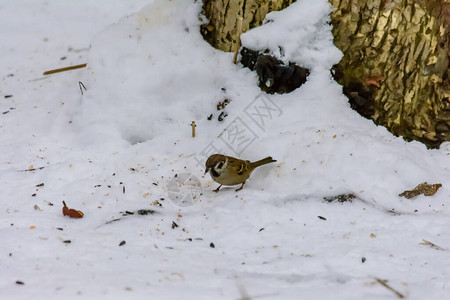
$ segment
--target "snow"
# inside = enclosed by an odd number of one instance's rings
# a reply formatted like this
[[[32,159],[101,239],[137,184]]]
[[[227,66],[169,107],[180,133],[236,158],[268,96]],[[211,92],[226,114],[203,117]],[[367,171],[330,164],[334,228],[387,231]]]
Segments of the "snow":
[[[283,11],[268,14],[266,24],[242,35],[243,45],[261,50],[271,49],[278,58],[312,68],[307,84],[287,95],[261,95],[255,73],[232,63],[233,54],[213,49],[199,34],[201,3],[190,0],[120,1],[21,1],[0,3],[1,52],[0,153],[1,222],[0,289],[7,299],[101,299],[338,299],[398,299],[396,294],[376,281],[378,277],[409,299],[448,299],[450,292],[449,160],[450,144],[443,144],[439,150],[428,150],[419,142],[406,142],[351,110],[339,86],[331,78],[329,69],[342,55],[333,45],[327,16],[331,8],[327,1],[298,1]],[[212,192],[218,185],[204,174],[203,162],[212,149],[253,161],[271,155],[278,162],[257,169],[241,192],[234,192],[235,187],[223,187],[218,194]],[[176,205],[171,188],[175,180],[182,178],[185,173],[201,181],[201,193],[193,202]],[[434,196],[406,199],[397,195],[425,181],[443,185]],[[87,62],[87,68],[43,77],[42,71]],[[62,202],[84,213],[83,219],[71,219],[62,215]],[[355,194],[353,202],[327,202],[323,198],[343,194]],[[230,98],[224,121],[218,121],[217,102]],[[154,209],[154,214],[138,215],[139,209]],[[445,250],[421,244],[424,238]],[[196,138],[191,137],[191,121],[196,123]],[[79,80],[88,88],[81,95]],[[245,129],[239,140],[232,134]],[[181,195],[191,188],[183,186]]]

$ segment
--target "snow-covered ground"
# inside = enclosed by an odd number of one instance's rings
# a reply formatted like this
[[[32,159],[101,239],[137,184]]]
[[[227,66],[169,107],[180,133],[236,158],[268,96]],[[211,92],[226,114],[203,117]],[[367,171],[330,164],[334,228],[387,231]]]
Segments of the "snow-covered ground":
[[[255,73],[232,63],[232,54],[213,49],[199,34],[201,2],[192,0],[118,1],[21,1],[0,1],[0,137],[0,290],[2,299],[399,299],[450,299],[450,144],[443,144],[440,150],[427,150],[421,143],[403,141],[351,110],[339,86],[330,77],[330,68],[342,55],[333,45],[328,21],[329,5],[326,0],[300,0],[285,10],[267,15],[271,22],[242,35],[243,45],[262,50],[269,48],[282,59],[312,68],[307,84],[287,95],[261,95]],[[271,154],[278,162],[257,169],[242,191],[235,193],[235,187],[223,187],[218,194],[211,192],[218,185],[204,174],[203,161],[215,151],[255,161]],[[175,180],[182,181],[188,176],[199,181],[192,203],[179,203],[174,196]],[[425,181],[443,185],[434,196],[406,199],[397,195]],[[43,77],[44,70],[86,63],[87,68]],[[62,215],[62,201],[85,214],[82,219],[73,219]],[[351,202],[329,202],[323,199],[344,194],[354,195]],[[228,98],[231,102],[220,112],[216,105]],[[196,138],[191,137],[191,121],[196,121]],[[189,184],[180,187],[180,195],[190,192]],[[147,216],[136,213],[142,209],[155,211]],[[217,120],[222,111],[228,115],[221,121]],[[87,88],[81,94],[79,81]],[[424,244],[424,239],[438,246]]]

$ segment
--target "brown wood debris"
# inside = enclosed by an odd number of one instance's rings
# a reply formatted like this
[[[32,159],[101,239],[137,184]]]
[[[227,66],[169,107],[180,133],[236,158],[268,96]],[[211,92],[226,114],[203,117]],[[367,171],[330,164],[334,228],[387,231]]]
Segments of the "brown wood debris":
[[[404,197],[408,199],[410,199],[417,196],[421,194],[423,194],[426,196],[431,196],[435,194],[441,186],[443,185],[439,183],[435,184],[429,184],[425,182],[418,185],[412,190],[408,190],[403,192],[404,193],[399,194],[400,197]]]

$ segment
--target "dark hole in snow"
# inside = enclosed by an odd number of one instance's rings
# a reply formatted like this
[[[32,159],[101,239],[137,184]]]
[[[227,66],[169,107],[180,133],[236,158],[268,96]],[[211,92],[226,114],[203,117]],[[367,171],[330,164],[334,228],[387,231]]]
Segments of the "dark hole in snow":
[[[245,67],[247,67],[253,71],[256,70],[259,80],[259,85],[262,90],[269,94],[280,93],[278,94],[288,93],[298,88],[306,82],[310,73],[309,69],[298,66],[295,62],[290,62],[287,64],[271,55],[261,53],[261,52],[243,47],[241,51],[241,64]]]
[[[349,99],[349,103],[352,109],[358,112],[362,116],[369,119],[371,118],[375,111],[375,104],[372,91],[373,87],[368,86],[364,86],[360,81],[355,80],[353,81],[343,83],[343,92],[347,97]],[[344,78],[344,71],[340,65],[336,64],[331,68],[331,73],[335,81],[341,83]]]

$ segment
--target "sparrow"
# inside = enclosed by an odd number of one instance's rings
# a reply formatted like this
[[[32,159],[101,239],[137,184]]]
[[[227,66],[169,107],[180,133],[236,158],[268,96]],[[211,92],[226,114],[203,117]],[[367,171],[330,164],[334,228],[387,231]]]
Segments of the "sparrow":
[[[218,192],[222,185],[234,185],[243,184],[235,192],[242,190],[245,183],[255,168],[270,163],[277,161],[273,159],[270,156],[255,162],[251,162],[247,160],[243,160],[220,154],[212,154],[207,160],[205,164],[205,174],[209,172],[213,180],[221,185],[213,192]]]

